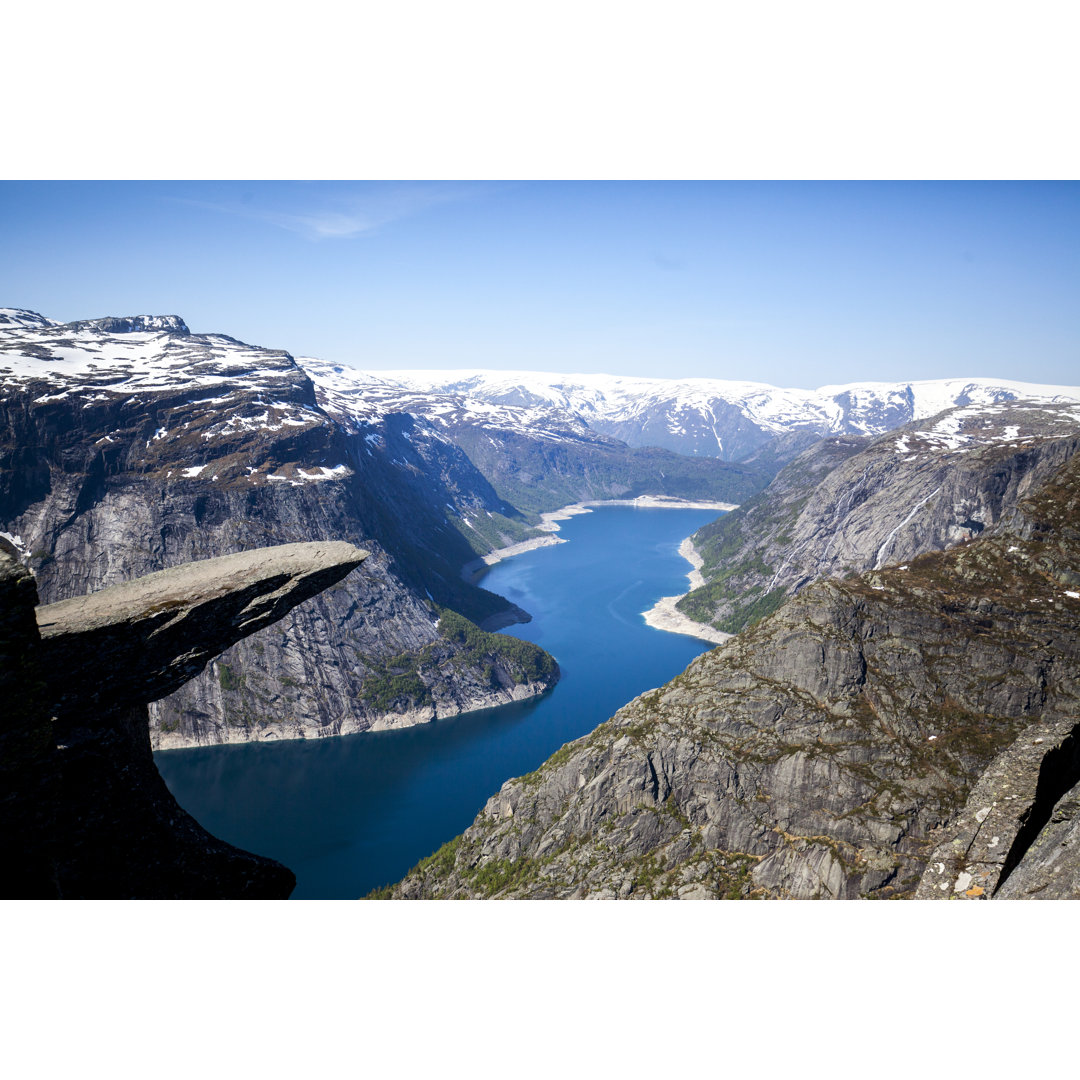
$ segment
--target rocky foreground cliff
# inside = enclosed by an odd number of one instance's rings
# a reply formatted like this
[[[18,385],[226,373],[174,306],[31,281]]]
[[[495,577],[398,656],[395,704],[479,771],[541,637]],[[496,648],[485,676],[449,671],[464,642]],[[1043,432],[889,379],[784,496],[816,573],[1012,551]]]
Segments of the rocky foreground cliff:
[[[402,898],[783,898],[1076,896],[1080,887],[1076,811],[1080,753],[1080,458],[1060,452],[1059,467],[1023,493],[974,539],[861,574],[818,580],[663,687],[632,701],[588,736],[565,746],[534,773],[504,783],[466,832],[420,864],[391,894]]]
[[[6,898],[286,898],[296,885],[293,873],[278,862],[241,850],[210,835],[176,803],[157,771],[151,752],[146,703],[170,693],[198,674],[216,653],[277,620],[324,589],[345,579],[368,555],[346,542],[280,545],[176,567],[55,604],[38,606],[35,582],[8,541],[0,537],[0,688],[4,705],[0,717],[0,862]]]

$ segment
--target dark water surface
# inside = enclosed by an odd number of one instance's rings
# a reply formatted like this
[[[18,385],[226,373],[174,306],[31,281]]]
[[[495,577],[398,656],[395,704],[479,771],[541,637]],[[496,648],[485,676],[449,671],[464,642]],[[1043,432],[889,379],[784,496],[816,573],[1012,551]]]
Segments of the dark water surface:
[[[682,539],[718,516],[718,511],[604,507],[561,523],[560,535],[570,542],[528,552],[494,566],[481,583],[533,614],[533,622],[507,628],[506,633],[536,642],[555,656],[562,668],[562,681],[546,697],[405,729],[307,741],[300,740],[163,751],[154,755],[160,771],[179,803],[213,834],[240,847],[278,859],[294,871],[299,881],[293,898],[355,898],[403,876],[419,860],[468,827],[484,803],[508,778],[532,771],[564,743],[588,733],[636,695],[671,679],[710,645],[695,638],[653,630],[640,615],[660,597],[685,592],[688,565],[676,551]]]

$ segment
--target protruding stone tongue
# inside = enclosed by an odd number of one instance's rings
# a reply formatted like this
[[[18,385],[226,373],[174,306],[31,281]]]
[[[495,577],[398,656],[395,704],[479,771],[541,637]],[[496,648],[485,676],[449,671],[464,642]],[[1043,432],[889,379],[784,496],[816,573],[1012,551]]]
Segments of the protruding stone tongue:
[[[216,654],[348,575],[368,554],[345,542],[288,544],[186,564],[80,597],[36,608],[36,586],[15,548],[0,537],[0,800],[0,864],[8,877],[6,896],[30,898],[286,898],[295,886],[294,874],[276,861],[248,853],[213,837],[177,804],[154,765],[148,730],[147,703],[171,692],[200,671]]]
[[[72,711],[105,713],[164,698],[200,672],[211,659],[241,639],[283,617],[290,609],[345,577],[367,557],[367,553],[346,542],[308,542],[259,549],[185,564],[89,594],[37,608],[37,624],[42,637],[41,656],[45,669],[57,675],[50,683],[53,711],[61,717]]]

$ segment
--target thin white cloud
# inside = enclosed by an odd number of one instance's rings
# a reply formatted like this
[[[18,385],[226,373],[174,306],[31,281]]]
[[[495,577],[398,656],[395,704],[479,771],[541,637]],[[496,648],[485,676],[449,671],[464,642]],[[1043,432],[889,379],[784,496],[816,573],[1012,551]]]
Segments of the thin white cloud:
[[[491,185],[417,184],[378,184],[350,190],[339,189],[325,194],[301,189],[296,192],[296,207],[257,206],[247,202],[214,202],[174,197],[169,200],[213,211],[262,221],[313,240],[348,239],[369,234],[391,223],[420,214],[435,206],[477,197],[486,193]]]

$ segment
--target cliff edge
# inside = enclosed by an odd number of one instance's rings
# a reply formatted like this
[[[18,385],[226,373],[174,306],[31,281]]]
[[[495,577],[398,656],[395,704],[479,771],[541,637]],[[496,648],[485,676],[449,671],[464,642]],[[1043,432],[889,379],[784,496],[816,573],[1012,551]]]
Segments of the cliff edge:
[[[153,764],[146,705],[172,692],[200,673],[214,656],[345,577],[368,556],[349,543],[301,543],[254,550],[178,566],[84,596],[38,607],[36,584],[10,544],[0,540],[0,684],[6,704],[0,726],[3,796],[0,802],[0,856],[12,898],[286,898],[295,886],[294,874],[276,861],[245,852],[213,837],[177,804]]]

